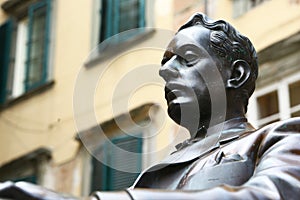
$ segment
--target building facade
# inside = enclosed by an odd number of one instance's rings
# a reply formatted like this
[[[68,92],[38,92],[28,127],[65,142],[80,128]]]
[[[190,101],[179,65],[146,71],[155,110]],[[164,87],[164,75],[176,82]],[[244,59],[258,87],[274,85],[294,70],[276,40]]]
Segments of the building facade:
[[[129,186],[141,170],[158,161],[173,150],[174,145],[188,136],[187,132],[173,123],[166,115],[166,105],[164,100],[163,81],[158,76],[158,71],[164,50],[176,30],[193,13],[202,12],[215,19],[224,19],[230,22],[242,33],[248,36],[256,48],[259,56],[260,72],[256,91],[251,99],[248,110],[248,118],[257,127],[277,120],[281,120],[294,116],[299,116],[300,108],[299,92],[300,88],[299,48],[300,42],[300,1],[273,0],[265,1],[239,0],[129,0],[125,1],[109,0],[72,1],[68,0],[0,0],[0,63],[1,67],[0,98],[1,109],[0,118],[1,149],[0,154],[0,181],[11,180],[15,181],[22,180],[33,182],[58,191],[80,195],[86,195],[95,190],[117,190]]]
[[[39,184],[54,190],[81,196],[97,189],[110,190],[122,189],[131,185],[139,172],[151,164],[160,160],[174,148],[174,142],[184,137],[178,132],[186,132],[174,124],[166,115],[166,105],[164,99],[163,80],[157,77],[163,51],[173,34],[173,0],[130,0],[126,1],[110,0],[73,1],[65,0],[1,0],[0,23],[0,58],[1,69],[0,102],[1,106],[0,117],[1,150],[0,155],[0,181],[12,180],[17,181],[23,180]],[[119,151],[134,155],[129,157]]]
[[[299,93],[300,89],[300,81],[299,50],[300,14],[300,2],[296,0],[284,1],[286,0],[226,0],[194,1],[190,0],[185,3],[181,1],[174,1],[175,9],[175,20],[174,28],[178,28],[182,18],[186,18],[194,13],[199,11],[207,14],[210,18],[217,19],[223,19],[229,22],[252,41],[258,53],[259,65],[259,75],[256,90],[249,102],[248,113],[249,120],[257,128],[275,121],[287,119],[291,117],[295,117],[300,115],[300,97]]]
[[[239,31],[247,36],[253,43],[258,53],[259,67],[259,75],[256,90],[249,103],[248,114],[249,119],[256,127],[260,127],[275,121],[287,119],[293,117],[300,116],[300,94],[299,96],[300,86],[299,44],[300,24],[300,2],[296,0],[287,1],[281,0],[265,0],[259,1],[245,0],[236,0],[232,1],[221,0],[212,2],[216,5],[209,15],[214,18],[222,18],[231,22]]]

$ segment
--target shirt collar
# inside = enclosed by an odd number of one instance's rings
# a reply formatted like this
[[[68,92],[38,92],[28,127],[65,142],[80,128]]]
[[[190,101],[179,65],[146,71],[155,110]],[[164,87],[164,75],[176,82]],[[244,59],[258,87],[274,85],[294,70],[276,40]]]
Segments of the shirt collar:
[[[195,137],[196,138],[189,139],[177,145],[176,146],[177,151],[178,150],[182,149],[199,141],[209,139],[209,141],[215,141],[212,143],[208,145],[214,145],[218,143],[223,144],[237,138],[243,134],[247,132],[253,131],[255,130],[251,124],[246,121],[248,120],[244,117],[239,117],[241,118],[235,118],[228,120],[224,122],[211,127],[206,130],[205,127],[201,127],[198,131]],[[205,138],[200,136],[205,135]]]

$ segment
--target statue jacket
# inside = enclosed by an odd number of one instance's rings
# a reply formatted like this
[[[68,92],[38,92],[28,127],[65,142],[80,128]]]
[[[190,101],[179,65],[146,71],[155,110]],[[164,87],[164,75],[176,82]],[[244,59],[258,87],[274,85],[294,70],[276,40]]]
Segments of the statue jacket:
[[[118,193],[120,199],[135,199],[139,200],[150,199],[155,199],[159,200],[168,199],[278,199],[300,199],[300,118],[295,118],[284,121],[274,123],[258,130],[256,130],[243,118],[228,121],[225,123],[208,129],[206,137],[189,140],[178,146],[178,150],[173,153],[160,163],[142,172],[132,187],[124,191]],[[116,192],[96,192],[95,197],[102,199],[106,199],[115,198]]]

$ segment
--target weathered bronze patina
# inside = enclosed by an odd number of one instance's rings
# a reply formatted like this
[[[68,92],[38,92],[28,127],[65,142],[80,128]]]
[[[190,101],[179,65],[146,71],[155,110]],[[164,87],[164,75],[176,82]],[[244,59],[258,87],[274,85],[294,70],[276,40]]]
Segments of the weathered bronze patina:
[[[133,186],[125,191],[115,192],[95,192],[91,199],[155,199],[159,200],[168,199],[298,199],[300,195],[300,117],[272,124],[257,130],[250,125],[245,117],[249,98],[254,91],[258,70],[257,59],[255,50],[249,39],[237,32],[231,25],[224,21],[213,21],[201,14],[195,14],[186,24],[182,26],[168,46],[163,58],[160,74],[166,82],[165,94],[168,105],[168,115],[177,123],[187,128],[190,132],[192,138],[177,146],[177,150],[159,164],[151,167],[140,174]],[[18,199],[59,199],[75,199],[71,197],[64,197],[36,186],[25,184],[14,184],[4,183],[0,189],[0,197]],[[212,113],[214,105],[225,105],[224,112]],[[214,77],[209,74],[220,74],[221,80],[210,80]],[[220,95],[214,95],[218,99],[212,99],[211,95],[214,90]],[[182,115],[182,113],[189,113],[189,115]],[[222,97],[222,89],[225,93]]]

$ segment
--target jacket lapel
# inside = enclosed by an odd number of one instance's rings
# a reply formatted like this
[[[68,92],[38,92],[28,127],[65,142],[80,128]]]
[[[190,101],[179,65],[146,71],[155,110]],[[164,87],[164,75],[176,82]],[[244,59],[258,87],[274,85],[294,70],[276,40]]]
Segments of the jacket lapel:
[[[245,118],[241,118],[237,119],[234,119],[210,128],[207,131],[206,137],[202,139],[197,139],[188,140],[183,143],[186,145],[181,145],[178,150],[174,152],[165,159],[158,164],[151,167],[147,169],[142,172],[133,185],[132,188],[136,186],[143,177],[145,175],[149,172],[155,171],[170,165],[174,165],[182,163],[186,163],[195,159],[198,159],[206,154],[211,152],[218,148],[224,144],[232,141],[239,138],[240,136],[248,133],[255,130],[247,121]]]
[[[255,130],[251,124],[247,123],[247,119],[243,118],[236,119],[230,120],[223,123],[212,127],[207,130],[206,137],[200,140],[198,139],[188,140],[184,142],[186,145],[174,152],[160,163],[163,165],[181,163],[193,160],[193,159],[201,157],[206,154],[218,148],[222,144],[229,142],[238,138],[246,133],[250,132]]]

